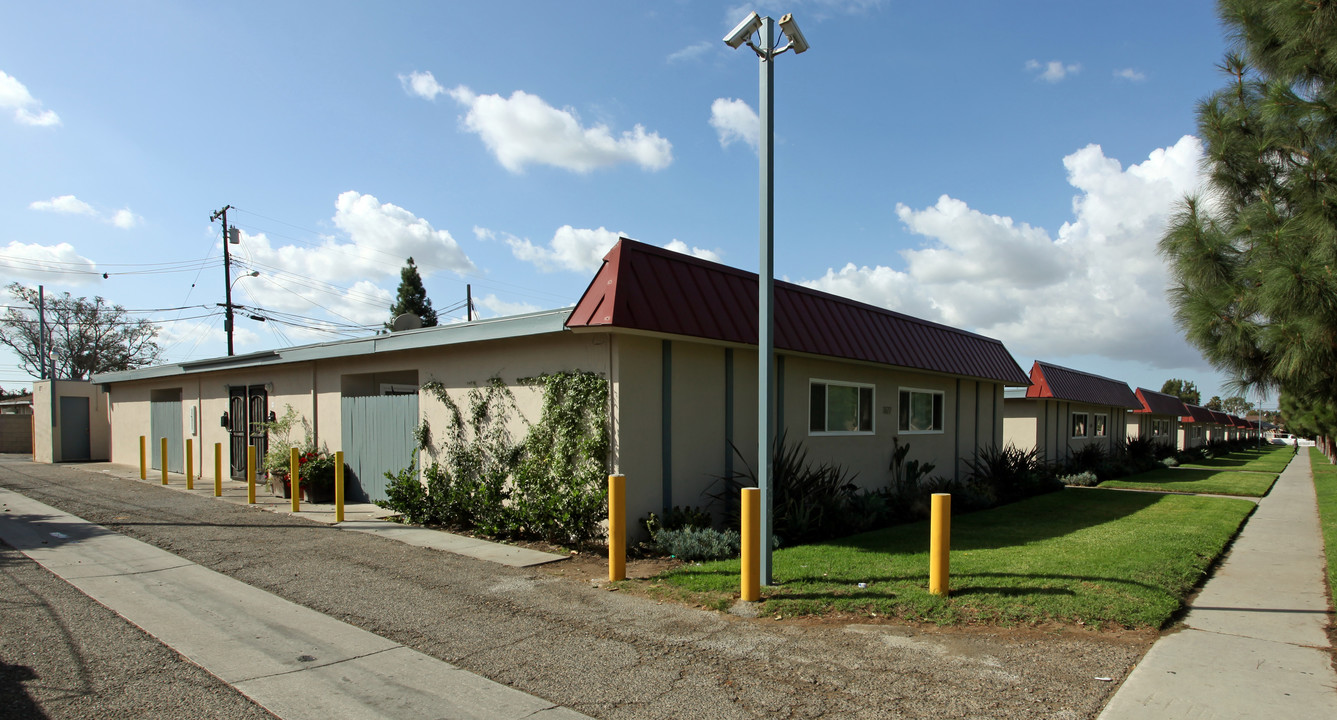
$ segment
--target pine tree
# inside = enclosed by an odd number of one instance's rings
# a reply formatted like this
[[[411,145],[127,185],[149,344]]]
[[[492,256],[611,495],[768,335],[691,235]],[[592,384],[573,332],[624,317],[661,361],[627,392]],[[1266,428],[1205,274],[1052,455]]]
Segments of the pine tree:
[[[420,275],[412,257],[408,257],[405,267],[401,270],[401,279],[395,304],[390,307],[392,321],[386,323],[386,328],[391,330],[391,324],[395,318],[402,314],[409,313],[416,315],[421,319],[423,327],[435,327],[438,323],[437,315],[427,295]]]
[[[1288,398],[1314,422],[1325,423],[1337,407],[1337,175],[1337,5],[1309,0],[1220,0],[1219,12],[1235,44],[1220,66],[1227,78],[1226,86],[1199,104],[1199,132],[1205,143],[1209,188],[1205,194],[1186,198],[1159,245],[1173,276],[1170,298],[1180,327],[1213,366],[1229,374],[1233,391],[1257,388],[1280,390],[1284,405]],[[1337,427],[1323,427],[1320,432],[1332,436]]]

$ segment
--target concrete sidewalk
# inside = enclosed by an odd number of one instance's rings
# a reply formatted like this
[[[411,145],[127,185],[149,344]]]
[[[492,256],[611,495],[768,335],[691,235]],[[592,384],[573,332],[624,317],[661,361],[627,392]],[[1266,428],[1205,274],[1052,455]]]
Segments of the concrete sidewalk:
[[[586,716],[487,679],[233,579],[145,543],[124,536],[11,491],[0,488],[0,539],[285,720],[327,720],[331,718],[454,718],[484,720],[574,719]]]
[[[162,485],[161,471],[150,470],[146,479],[140,480],[138,468],[109,462],[96,462],[77,465],[83,470],[146,483],[155,486],[292,516],[339,527],[343,529],[377,535],[415,546],[427,547],[513,567],[527,567],[565,560],[566,556],[458,535],[443,531],[403,525],[388,521],[395,513],[371,503],[345,504],[344,522],[336,523],[334,504],[300,503],[300,512],[292,513],[290,500],[273,495],[266,484],[257,484],[256,504],[248,503],[247,483],[229,479],[222,480],[222,496],[214,498],[214,481],[212,477],[195,479],[193,490],[188,488],[185,474],[168,473],[168,485]]]
[[[1100,715],[1100,720],[1247,718],[1337,718],[1337,674],[1333,669],[1326,629],[1329,620],[1323,547],[1308,453],[1299,452],[1247,522],[1225,560],[1190,606],[1182,631],[1162,637],[1135,668]]]

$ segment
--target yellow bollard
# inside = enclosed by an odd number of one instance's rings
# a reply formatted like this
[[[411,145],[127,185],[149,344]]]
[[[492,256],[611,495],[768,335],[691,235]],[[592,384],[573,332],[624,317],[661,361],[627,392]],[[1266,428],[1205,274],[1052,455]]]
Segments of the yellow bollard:
[[[193,452],[193,438],[185,438],[185,466],[187,479],[186,486],[188,490],[193,490],[194,483]]]
[[[626,578],[625,566],[626,562],[625,494],[625,475],[615,474],[608,477],[609,488],[608,495],[609,526],[608,533],[608,555],[609,581],[620,581]]]
[[[147,476],[146,440],[146,436],[142,435],[139,438],[139,456],[140,478],[142,480],[146,480]]]
[[[335,515],[335,522],[340,523],[344,521],[344,460],[342,451],[336,451],[335,456],[335,502],[336,506]]]
[[[160,439],[160,454],[161,476],[161,485],[168,485],[168,440],[165,436]]]
[[[300,475],[299,452],[295,447],[290,449],[290,478],[291,500],[291,512],[300,512]]]
[[[760,488],[742,488],[741,501],[741,600],[749,602],[759,601],[760,596],[760,569],[759,565],[760,545]]]
[[[222,493],[222,466],[221,449],[222,443],[215,443],[214,448],[214,497],[221,497]]]
[[[247,457],[248,504],[256,504],[256,447],[252,444],[248,446]]]
[[[930,564],[929,593],[946,597],[949,593],[951,494],[935,493],[931,497]]]

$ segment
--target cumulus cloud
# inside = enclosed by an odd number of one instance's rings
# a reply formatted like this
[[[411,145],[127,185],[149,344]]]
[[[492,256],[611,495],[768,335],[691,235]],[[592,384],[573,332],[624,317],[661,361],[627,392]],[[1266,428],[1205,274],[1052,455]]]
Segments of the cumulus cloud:
[[[1056,83],[1061,81],[1069,75],[1078,73],[1081,69],[1081,64],[1066,64],[1057,60],[1044,63],[1031,59],[1025,64],[1026,69],[1035,73],[1038,79],[1051,83]]]
[[[674,239],[662,247],[669,250],[714,262],[721,262],[721,258],[718,252],[693,246],[689,246],[680,240]]]
[[[128,207],[115,212],[109,217],[108,222],[117,227],[123,229],[130,229],[142,223],[143,218],[135,214]]]
[[[535,245],[529,240],[508,236],[506,240],[515,258],[531,263],[543,271],[566,270],[591,274],[601,266],[603,257],[624,234],[606,230],[603,226],[596,229],[578,229],[566,224],[556,231],[553,238],[546,247]]]
[[[734,141],[743,141],[755,150],[759,146],[760,126],[759,116],[745,101],[738,99],[717,98],[711,105],[710,125],[716,130],[721,146],[726,148]]]
[[[404,260],[412,256],[424,279],[444,270],[460,273],[477,271],[475,266],[448,231],[436,229],[426,220],[401,207],[355,191],[347,191],[336,197],[333,223],[341,235],[324,238],[318,246],[276,245],[265,233],[251,233],[243,229],[241,247],[236,250],[237,257],[260,271],[259,277],[236,284],[239,302],[312,317],[325,314],[334,322],[373,325],[384,321],[395,296],[390,288],[396,287]],[[313,330],[284,329],[293,339],[328,340],[333,336]]]
[[[406,76],[401,74],[398,77],[405,92],[429,100],[433,100],[439,95],[448,91],[438,83],[431,72],[419,72],[415,71]]]
[[[484,296],[474,298],[477,308],[482,308],[490,312],[492,316],[502,317],[537,312],[545,308],[523,302],[510,302],[499,299],[494,293]]]
[[[655,172],[666,167],[672,162],[671,142],[637,124],[632,130],[616,135],[604,124],[583,127],[574,109],[556,109],[537,96],[517,90],[508,98],[493,94],[478,94],[463,85],[447,92],[468,110],[461,122],[465,129],[478,135],[504,168],[512,172],[521,172],[530,164],[542,164],[582,173],[623,163],[631,163]]]
[[[922,210],[898,205],[897,216],[908,230],[926,239],[921,247],[902,251],[905,268],[847,265],[803,284],[917,316],[977,331],[1003,340],[1019,358],[1056,358],[1087,355],[1148,363],[1163,368],[1199,366],[1202,360],[1176,330],[1165,295],[1169,277],[1156,246],[1179,198],[1202,187],[1198,167],[1204,151],[1198,139],[1187,135],[1172,146],[1154,151],[1142,162],[1126,168],[1092,144],[1063,158],[1069,183],[1078,191],[1073,200],[1073,218],[1053,233],[1005,217],[981,213],[960,200],[944,197]]]
[[[28,207],[33,210],[63,214],[75,214],[95,216],[97,212],[92,206],[72,195],[63,195],[43,201],[33,201]]]
[[[1114,71],[1114,77],[1132,82],[1140,82],[1146,79],[1146,75],[1132,68],[1125,68]]]
[[[42,110],[42,103],[32,96],[25,85],[12,76],[0,70],[0,109],[14,109],[14,120],[21,124],[36,126],[52,126],[60,124],[60,119],[53,110]]]
[[[24,278],[33,280],[50,282],[54,274],[62,284],[79,285],[94,283],[102,279],[93,261],[80,255],[70,243],[61,243],[53,245],[27,244],[15,241],[0,249],[0,273],[6,277],[18,279]]]

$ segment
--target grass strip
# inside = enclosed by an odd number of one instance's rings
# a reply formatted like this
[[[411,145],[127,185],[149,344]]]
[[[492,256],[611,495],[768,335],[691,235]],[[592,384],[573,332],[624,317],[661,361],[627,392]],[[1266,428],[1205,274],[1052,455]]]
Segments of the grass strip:
[[[1327,576],[1332,596],[1337,602],[1337,466],[1333,465],[1317,448],[1310,448],[1311,467],[1318,504],[1319,514],[1327,561]]]
[[[1258,448],[1233,453],[1220,457],[1212,458],[1182,465],[1185,468],[1245,471],[1279,473],[1287,466],[1293,457],[1295,451],[1294,447],[1263,445]]]
[[[1169,619],[1255,506],[1248,500],[1134,493],[1093,489],[1060,491],[995,509],[952,518],[951,595],[946,599],[927,593],[929,526],[924,522],[890,528],[823,543],[777,550],[773,557],[774,586],[762,588],[762,613],[785,615],[843,613],[871,614],[942,623],[1036,623],[1054,620],[1133,627],[1161,627]],[[738,595],[739,561],[731,560],[684,566],[649,581],[652,592],[692,600],[712,607],[726,607]]]
[[[1279,475],[1271,473],[1214,470],[1198,468],[1164,468],[1100,483],[1100,488],[1114,488],[1259,497],[1266,496]]]

